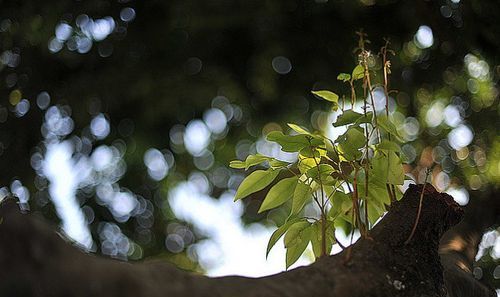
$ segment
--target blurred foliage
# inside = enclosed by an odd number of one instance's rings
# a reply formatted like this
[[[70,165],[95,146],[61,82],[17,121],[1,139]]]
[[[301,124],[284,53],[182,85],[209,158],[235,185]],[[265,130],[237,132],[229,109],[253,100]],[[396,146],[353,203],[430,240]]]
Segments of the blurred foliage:
[[[274,151],[261,137],[271,131],[286,129],[285,123],[291,122],[316,129],[326,123],[329,114],[323,104],[308,91],[329,89],[345,95],[349,90],[347,85],[336,79],[338,73],[348,71],[357,58],[353,54],[357,30],[363,27],[373,42],[371,48],[381,48],[384,38],[389,38],[393,50],[391,87],[401,91],[391,93],[397,128],[410,144],[401,147],[406,157],[405,171],[423,182],[425,169],[434,163],[433,182],[439,190],[467,191],[472,200],[476,191],[486,191],[500,183],[500,142],[498,134],[499,103],[497,82],[500,74],[500,23],[496,21],[500,3],[493,1],[395,1],[362,0],[358,1],[263,1],[154,1],[100,0],[78,1],[49,0],[45,1],[0,1],[0,155],[2,192],[11,191],[29,201],[31,207],[57,222],[55,208],[48,198],[49,179],[42,166],[50,144],[67,139],[74,149],[70,157],[73,162],[91,160],[97,151],[112,159],[105,169],[95,162],[86,181],[78,185],[78,201],[85,211],[94,239],[99,239],[105,228],[118,229],[142,252],[112,256],[137,259],[166,252],[166,238],[174,233],[188,245],[206,235],[176,219],[168,203],[169,191],[187,179],[205,178],[208,185],[206,193],[215,198],[235,189],[244,176],[226,167],[231,159],[243,159],[250,153]],[[124,193],[121,199],[130,201],[132,195],[142,211],[123,216],[123,209],[115,209],[100,197],[110,192]],[[247,222],[277,223],[284,219],[281,213],[256,214],[260,202],[249,199],[243,219]],[[197,258],[173,235],[170,253],[190,256],[174,261],[190,268]]]

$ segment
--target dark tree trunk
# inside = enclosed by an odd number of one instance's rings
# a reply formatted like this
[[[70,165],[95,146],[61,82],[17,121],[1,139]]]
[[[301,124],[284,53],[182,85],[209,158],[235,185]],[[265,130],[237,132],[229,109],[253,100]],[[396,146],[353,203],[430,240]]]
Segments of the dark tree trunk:
[[[401,201],[395,203],[383,219],[370,233],[371,238],[359,240],[352,248],[349,259],[346,251],[334,256],[325,257],[308,266],[271,276],[256,279],[237,277],[210,278],[181,271],[165,263],[155,262],[133,264],[95,257],[81,252],[57,236],[55,232],[38,218],[20,214],[17,205],[10,200],[0,206],[0,217],[4,220],[0,225],[0,296],[63,296],[67,297],[86,296],[146,296],[150,297],[191,296],[338,296],[447,296],[447,292],[438,250],[440,238],[446,230],[460,221],[463,211],[449,195],[437,192],[430,184],[425,187],[422,212],[414,235],[409,243],[405,244],[415,221],[422,185],[410,187]],[[485,290],[473,296],[494,296],[493,291],[477,285]],[[478,282],[466,274],[467,281],[472,286]],[[450,282],[462,281],[460,277]]]

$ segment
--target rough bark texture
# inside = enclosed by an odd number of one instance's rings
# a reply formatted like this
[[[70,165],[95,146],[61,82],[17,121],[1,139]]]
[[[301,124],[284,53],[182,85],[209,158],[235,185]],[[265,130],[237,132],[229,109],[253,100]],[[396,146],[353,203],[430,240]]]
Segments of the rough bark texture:
[[[422,185],[410,187],[401,201],[395,203],[385,217],[370,233],[371,239],[361,239],[353,247],[350,259],[346,262],[346,251],[340,254],[320,259],[312,265],[267,277],[253,279],[241,277],[210,278],[181,271],[165,263],[153,262],[133,264],[95,257],[81,252],[57,236],[50,227],[34,216],[20,214],[17,206],[11,199],[0,206],[0,217],[4,220],[0,225],[0,296],[122,296],[146,296],[151,297],[164,296],[304,296],[446,296],[447,292],[438,252],[439,240],[445,231],[461,219],[463,211],[449,195],[436,192],[431,185],[426,185],[422,211],[415,234],[409,244],[404,244],[415,221]]]

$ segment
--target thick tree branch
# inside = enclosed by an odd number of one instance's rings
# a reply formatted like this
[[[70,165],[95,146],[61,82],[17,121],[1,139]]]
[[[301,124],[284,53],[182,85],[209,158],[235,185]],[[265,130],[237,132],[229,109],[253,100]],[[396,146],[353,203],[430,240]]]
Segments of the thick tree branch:
[[[460,221],[463,211],[449,195],[436,192],[430,184],[426,186],[419,224],[411,241],[404,245],[416,216],[422,186],[410,186],[401,201],[396,202],[380,223],[370,233],[371,239],[362,239],[354,245],[350,261],[344,264],[345,254],[322,258],[312,265],[275,275],[256,279],[237,277],[210,278],[181,271],[168,264],[157,262],[148,262],[133,264],[95,257],[81,252],[57,236],[54,231],[34,215],[21,215],[12,200],[1,204],[0,215],[3,219],[0,230],[0,296],[63,296],[67,297],[86,296],[163,296],[304,296],[447,296],[438,251],[439,239],[448,228]]]

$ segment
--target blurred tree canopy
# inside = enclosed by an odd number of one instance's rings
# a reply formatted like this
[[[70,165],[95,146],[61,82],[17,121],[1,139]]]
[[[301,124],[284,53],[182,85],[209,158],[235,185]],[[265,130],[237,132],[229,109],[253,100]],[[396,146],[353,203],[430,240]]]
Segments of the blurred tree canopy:
[[[58,221],[57,208],[49,199],[54,173],[46,166],[51,145],[63,142],[71,147],[69,157],[75,166],[71,171],[83,176],[75,187],[77,198],[98,245],[106,241],[101,234],[107,228],[120,230],[143,251],[139,254],[110,254],[117,257],[136,259],[162,254],[188,269],[196,268],[196,258],[181,257],[165,247],[166,226],[187,227],[176,219],[168,203],[169,192],[180,182],[202,176],[209,185],[207,193],[216,198],[235,189],[242,178],[242,172],[227,168],[228,161],[260,150],[272,152],[261,137],[267,132],[286,129],[286,122],[295,122],[314,129],[323,129],[329,114],[324,105],[309,92],[314,89],[329,89],[341,94],[348,94],[346,86],[336,79],[338,73],[348,71],[355,62],[356,32],[362,29],[368,34],[375,57],[388,38],[393,48],[391,86],[399,92],[391,93],[391,102],[397,123],[408,143],[403,149],[407,159],[406,172],[423,183],[426,168],[434,165],[433,182],[440,191],[453,190],[465,197],[487,196],[500,182],[500,138],[498,134],[499,105],[497,81],[500,77],[500,24],[497,20],[500,2],[475,0],[409,1],[384,0],[336,1],[264,1],[137,1],[119,0],[49,1],[0,1],[0,156],[2,193],[12,192],[46,217]],[[485,278],[498,282],[498,277],[492,278],[500,254],[492,247],[498,232],[490,233],[489,245],[485,244]],[[279,216],[257,215],[258,201],[248,201],[244,222],[279,222]],[[109,199],[110,192],[124,194],[120,199],[135,203],[131,210],[113,206]],[[108,254],[103,246],[93,246],[94,250]],[[185,236],[186,245],[194,241]]]

